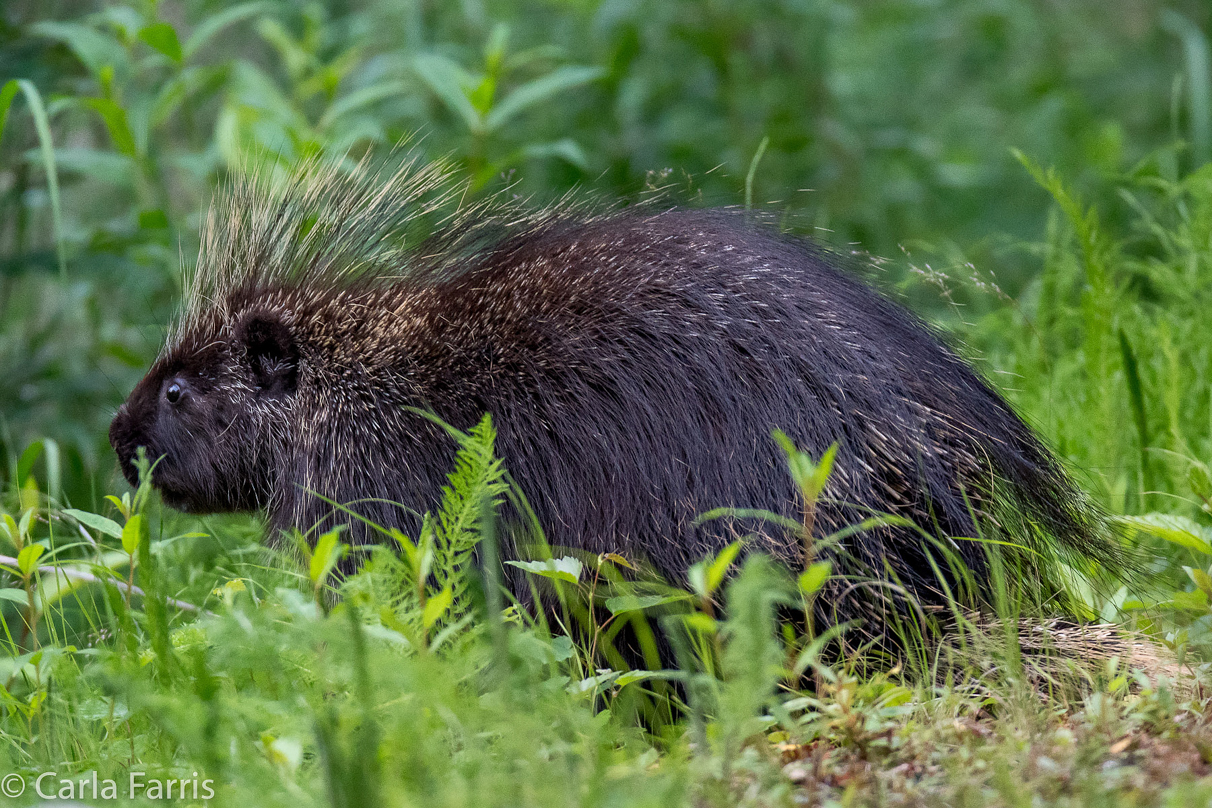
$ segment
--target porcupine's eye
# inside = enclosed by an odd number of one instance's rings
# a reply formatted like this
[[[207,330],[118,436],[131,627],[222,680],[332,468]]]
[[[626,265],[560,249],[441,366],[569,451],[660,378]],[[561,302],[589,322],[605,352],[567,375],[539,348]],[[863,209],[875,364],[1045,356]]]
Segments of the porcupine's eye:
[[[175,405],[180,399],[182,391],[181,385],[177,382],[173,382],[166,388],[165,396],[168,402]]]

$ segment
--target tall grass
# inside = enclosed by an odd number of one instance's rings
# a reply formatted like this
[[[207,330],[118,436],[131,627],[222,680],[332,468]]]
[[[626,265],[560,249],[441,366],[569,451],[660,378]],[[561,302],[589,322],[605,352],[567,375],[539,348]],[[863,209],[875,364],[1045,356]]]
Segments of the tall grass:
[[[518,567],[599,622],[622,614],[661,622],[679,663],[665,670],[605,666],[612,640],[604,632],[555,633],[501,593],[500,561],[493,549],[494,504],[506,493],[490,420],[464,435],[440,511],[423,520],[429,538],[385,532],[384,545],[358,573],[340,580],[333,561],[343,551],[337,534],[319,538],[309,552],[272,560],[237,543],[222,562],[177,564],[216,540],[203,534],[174,535],[146,485],[111,502],[115,518],[56,506],[30,475],[2,529],[16,549],[16,559],[0,559],[14,585],[0,591],[11,608],[0,691],[0,765],[29,783],[26,805],[40,792],[84,798],[75,782],[112,781],[128,796],[132,775],[141,784],[135,803],[156,803],[152,783],[185,782],[190,804],[369,806],[413,803],[482,805],[647,804],[782,804],[798,795],[871,800],[888,789],[914,794],[922,778],[875,778],[873,766],[929,766],[929,793],[999,795],[1010,804],[1056,784],[1039,773],[1035,757],[1066,760],[1091,806],[1120,792],[1116,776],[1103,776],[1055,746],[1080,742],[1095,759],[1126,737],[1160,743],[1157,727],[1179,720],[1199,728],[1197,707],[1180,708],[1157,667],[1141,675],[1113,638],[1067,646],[1058,633],[1059,657],[1034,650],[1032,667],[1020,655],[1019,624],[1039,629],[1020,578],[994,563],[993,619],[958,612],[947,636],[930,623],[899,629],[899,659],[869,659],[852,644],[803,643],[801,610],[830,574],[793,578],[762,555],[740,556],[736,546],[692,570],[689,591],[646,596],[570,557],[518,563]],[[789,447],[790,467],[823,488],[829,464],[812,464]],[[1025,729],[1045,747],[1023,758],[1007,751]],[[979,771],[949,771],[963,753],[987,761]],[[453,552],[437,550],[436,525],[442,525]],[[991,714],[1001,722],[965,740]],[[481,542],[479,566],[465,552]],[[828,558],[830,547],[822,541],[814,558]],[[919,746],[922,732],[939,746]]]

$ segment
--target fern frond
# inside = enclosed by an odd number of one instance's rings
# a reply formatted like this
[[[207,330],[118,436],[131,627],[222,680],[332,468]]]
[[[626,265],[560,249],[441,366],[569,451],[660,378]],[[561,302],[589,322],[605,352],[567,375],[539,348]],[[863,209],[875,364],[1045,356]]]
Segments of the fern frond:
[[[454,469],[448,476],[448,484],[443,487],[441,503],[435,524],[435,556],[433,570],[435,593],[449,584],[454,594],[454,601],[449,613],[451,619],[456,618],[465,611],[467,584],[466,569],[481,535],[479,522],[486,500],[494,511],[500,504],[508,488],[503,462],[494,455],[496,432],[489,415],[485,414],[482,420],[466,434],[451,430],[459,445]]]

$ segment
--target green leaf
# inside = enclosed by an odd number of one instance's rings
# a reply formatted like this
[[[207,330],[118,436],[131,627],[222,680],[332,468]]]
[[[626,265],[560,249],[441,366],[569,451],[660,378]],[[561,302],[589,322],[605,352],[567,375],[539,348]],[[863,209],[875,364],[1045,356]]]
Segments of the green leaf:
[[[550,645],[551,651],[554,661],[558,662],[565,661],[572,658],[576,652],[572,642],[571,638],[565,635],[559,635],[552,638]]]
[[[565,66],[539,78],[521,85],[506,97],[489,112],[486,122],[486,129],[492,132],[526,109],[548,99],[555,94],[595,80],[605,75],[605,71],[599,67]]]
[[[139,547],[143,538],[142,533],[143,522],[144,518],[142,514],[136,513],[131,516],[121,530],[120,536],[123,549],[128,554],[132,556],[135,554]]]
[[[127,493],[120,499],[113,495],[106,495],[105,499],[111,502],[125,518],[129,518],[130,513],[129,500],[129,494]],[[74,516],[78,513],[86,513],[82,511],[69,510],[65,512],[68,512]],[[111,521],[111,524],[117,525]]]
[[[706,562],[700,561],[691,565],[687,572],[688,583],[695,594],[704,599],[709,597],[710,593],[706,584]]]
[[[699,612],[686,616],[684,623],[689,629],[706,634],[714,634],[718,629],[718,621],[706,614]]]
[[[408,564],[415,570],[417,565],[418,555],[417,557],[418,549],[416,544],[398,529],[393,527],[389,529],[389,535],[400,547],[403,551]]]
[[[185,42],[183,50],[184,57],[188,58],[198,51],[204,44],[228,26],[271,10],[273,6],[266,2],[250,2],[232,6],[216,13],[207,15]]]
[[[835,442],[826,449],[819,462],[815,461],[805,452],[801,451],[785,433],[776,429],[771,433],[786,455],[791,475],[807,502],[814,503],[822,492],[832,471],[839,444]]]
[[[879,698],[878,702],[878,706],[882,708],[888,708],[901,706],[908,703],[913,698],[913,692],[904,686],[894,686]]]
[[[1119,516],[1116,521],[1174,544],[1194,550],[1207,555],[1212,555],[1212,532],[1188,518],[1171,514],[1152,513],[1139,516]]]
[[[30,526],[37,508],[30,506],[23,514],[18,525],[19,536],[28,537]]]
[[[715,592],[722,582],[729,568],[736,558],[742,546],[742,542],[738,540],[725,547],[708,566],[705,573],[705,583],[708,596]]]
[[[95,110],[102,118],[116,149],[120,152],[131,157],[137,157],[137,148],[134,137],[129,126],[126,112],[112,100],[104,98],[93,98],[86,101],[87,106]]]
[[[1197,590],[1192,592],[1174,592],[1170,600],[1158,605],[1174,609],[1199,613],[1204,613],[1208,611],[1209,599],[1208,595],[1202,590]]]
[[[640,611],[660,605],[687,600],[688,595],[682,593],[678,594],[640,596],[632,595],[623,595],[610,598],[605,601],[606,608],[613,614],[618,614],[636,611]]]
[[[772,431],[772,436],[786,455],[793,479],[799,488],[804,488],[811,474],[811,464],[810,460],[785,433],[778,429]]]
[[[813,564],[799,576],[798,583],[801,592],[806,595],[812,595],[819,591],[831,574],[832,570],[831,561],[820,561]]]
[[[355,91],[334,101],[324,113],[318,124],[319,130],[326,130],[342,117],[354,111],[371,105],[387,98],[404,94],[409,87],[404,82],[397,80],[388,80]]]
[[[508,486],[504,479],[503,463],[494,455],[495,432],[490,415],[486,414],[477,425],[466,433],[451,427],[434,416],[417,411],[445,429],[459,446],[455,459],[455,468],[447,477],[448,484],[443,487],[440,507],[437,516],[424,518],[419,544],[421,552],[421,580],[428,579],[431,568],[437,585],[444,586],[450,582],[454,593],[455,611],[463,613],[467,591],[467,577],[464,573],[482,536],[486,515],[494,512]]]
[[[440,592],[428,599],[422,612],[422,625],[426,631],[432,628],[437,621],[448,611],[453,601],[453,592],[449,583]]]
[[[53,499],[57,499],[61,491],[61,463],[59,446],[53,439],[45,438],[31,442],[18,459],[16,480],[21,487],[33,485],[36,491],[36,484],[33,479],[33,468],[39,457],[45,455],[45,461],[49,496]]]
[[[303,81],[313,57],[307,43],[298,38],[275,18],[262,18],[256,25],[257,33],[278,52],[279,59],[295,82]],[[305,91],[302,97],[307,97]]]
[[[140,230],[166,230],[171,226],[163,209],[156,208],[140,211],[138,215],[138,225]]]
[[[313,583],[318,584],[325,580],[330,572],[347,550],[347,546],[339,542],[340,530],[334,529],[322,535],[317,542],[313,551],[309,567],[309,577]]]
[[[614,564],[634,571],[638,568],[626,558],[619,554],[611,552],[602,554],[599,558],[601,563],[610,562]]]
[[[4,133],[10,106],[17,93],[21,91],[21,87],[20,80],[8,80],[0,89],[0,138],[2,138]]]
[[[1174,35],[1182,43],[1187,69],[1184,76],[1187,92],[1188,122],[1191,157],[1196,165],[1207,164],[1212,158],[1212,87],[1209,72],[1209,42],[1206,28],[1173,8],[1166,8],[1160,13],[1159,22],[1162,29]]]
[[[499,22],[490,33],[484,52],[485,62],[490,72],[494,73],[498,71],[505,58],[510,31],[509,25]]]
[[[522,150],[523,156],[530,159],[543,159],[554,157],[561,159],[570,164],[586,171],[589,169],[589,162],[584,152],[576,141],[570,138],[564,138],[553,142],[527,145]]]
[[[18,553],[17,560],[18,567],[24,576],[32,575],[37,566],[38,561],[45,551],[46,548],[42,545],[37,543],[31,543],[27,545]]]
[[[18,485],[23,485],[31,475],[33,470],[33,465],[44,449],[44,445],[42,441],[38,440],[30,443],[22,453],[17,464],[17,476],[16,481]]]
[[[10,106],[18,91],[22,92],[26,98],[33,118],[40,145],[43,166],[47,179],[47,187],[51,205],[52,222],[55,231],[57,256],[61,275],[66,275],[66,261],[64,243],[64,237],[55,154],[49,126],[49,120],[38,90],[30,81],[22,79],[13,79],[5,83],[0,89],[0,138],[3,135]]]
[[[1206,510],[1212,503],[1212,477],[1210,477],[1208,468],[1202,463],[1194,462],[1188,470],[1187,481],[1193,492],[1204,501]]]
[[[506,561],[506,563],[542,577],[574,583],[578,582],[584,566],[578,559],[571,557],[563,557],[559,559],[549,559],[537,561]]]
[[[762,137],[762,139],[750,163],[746,177],[744,187],[744,206],[747,211],[752,209],[753,187],[757,169],[765,152],[769,145],[770,139],[768,135]]]
[[[816,499],[824,489],[832,472],[839,444],[835,442],[828,447],[815,467],[812,477],[812,499]]]
[[[414,68],[418,75],[434,94],[454,113],[460,116],[470,131],[479,132],[483,127],[481,117],[469,98],[464,88],[472,83],[467,73],[456,63],[446,57],[436,54],[422,54],[414,58]]]
[[[1122,328],[1118,331],[1119,344],[1129,396],[1129,400],[1142,452],[1149,444],[1148,424],[1144,400],[1143,387],[1140,377],[1136,357],[1126,334]]]
[[[22,538],[19,526],[12,516],[7,513],[3,513],[3,527],[10,542],[17,546]]]
[[[19,604],[23,606],[28,606],[29,602],[27,593],[23,590],[19,589],[8,588],[6,589],[0,589],[0,600],[5,600]]]
[[[121,43],[92,27],[75,23],[51,21],[45,21],[34,24],[31,29],[35,34],[61,41],[69,47],[94,77],[100,77],[104,68],[109,67],[113,69],[127,69],[127,54]]]
[[[1183,568],[1191,579],[1201,591],[1212,598],[1212,578],[1202,569],[1185,566]]]
[[[47,477],[47,492],[49,497],[56,502],[60,499],[61,491],[61,458],[59,444],[51,438],[44,438],[42,441],[44,445],[45,461]]]
[[[139,33],[138,38],[174,62],[181,63],[183,59],[182,48],[175,30],[170,24],[163,22],[157,22],[144,27]]]
[[[123,538],[123,528],[114,521],[102,516],[88,512],[74,509],[65,509],[63,512],[85,525],[114,538]]]
[[[24,509],[27,509],[27,513],[23,520],[27,522],[31,513],[38,508],[40,500],[38,484],[34,477],[31,474],[20,487],[18,492],[19,498],[19,506]]]
[[[427,580],[431,572],[436,559],[436,555],[432,538],[432,533],[427,535],[418,548],[418,558],[414,567],[416,578],[421,581]]]
[[[619,688],[631,683],[654,679],[666,680],[674,678],[678,675],[675,672],[667,671],[633,670],[625,672],[615,680],[615,686]]]
[[[576,694],[596,691],[610,684],[620,676],[622,672],[611,670],[606,670],[605,672],[597,674],[569,684],[566,689],[569,693]]]
[[[491,108],[497,85],[497,78],[494,73],[490,72],[480,80],[479,84],[466,93],[468,99],[481,117],[486,114]]]
[[[67,172],[79,173],[98,180],[119,189],[125,189],[133,192],[138,184],[135,166],[131,157],[108,148],[90,149],[65,148],[57,150],[57,162]]]

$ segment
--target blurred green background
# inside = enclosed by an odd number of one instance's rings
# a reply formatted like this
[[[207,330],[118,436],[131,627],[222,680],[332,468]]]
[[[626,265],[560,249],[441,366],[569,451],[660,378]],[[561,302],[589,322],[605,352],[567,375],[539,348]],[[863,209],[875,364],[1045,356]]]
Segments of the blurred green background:
[[[655,186],[683,204],[752,205],[775,213],[786,228],[877,257],[881,284],[948,331],[1117,509],[1197,513],[1201,501],[1186,476],[1210,455],[1205,312],[1208,304],[1207,177],[1195,171],[1212,155],[1208,37],[1212,8],[1206,1],[1104,0],[700,0],[514,0],[295,2],[5,0],[0,16],[0,83],[11,80],[0,146],[0,442],[9,483],[42,466],[17,463],[29,442],[51,437],[60,449],[59,485],[67,502],[96,509],[103,494],[121,487],[104,435],[111,414],[156,354],[179,292],[180,268],[195,259],[200,214],[226,173],[238,165],[327,153],[386,151],[406,137],[430,157],[451,156],[468,170],[478,194],[510,188],[542,203],[574,189],[607,198],[636,199]],[[1068,210],[1055,204],[1011,150],[1059,173],[1054,193],[1082,195]],[[50,185],[40,118],[52,144],[59,204]]]

